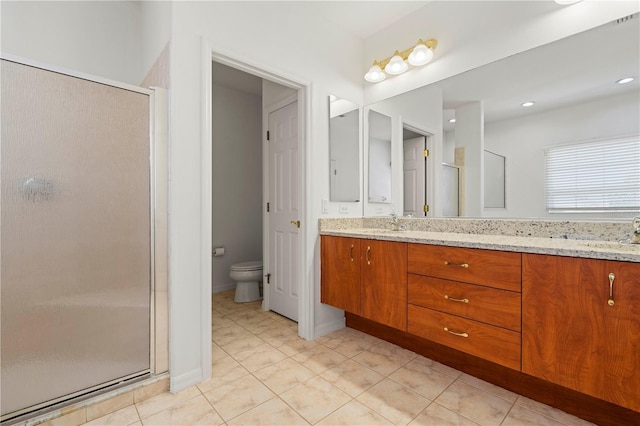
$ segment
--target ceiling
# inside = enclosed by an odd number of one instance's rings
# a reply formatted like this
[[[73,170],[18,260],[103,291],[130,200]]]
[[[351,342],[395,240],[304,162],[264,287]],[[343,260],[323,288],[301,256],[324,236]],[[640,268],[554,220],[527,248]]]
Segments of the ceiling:
[[[640,18],[637,14],[620,22],[614,21],[593,29],[495,62],[436,83],[442,88],[446,120],[454,115],[453,109],[466,103],[483,100],[485,123],[561,107],[640,89]],[[623,85],[615,84],[617,80],[629,76],[636,78],[633,82]],[[535,105],[526,109],[520,105],[526,101],[535,101]],[[445,126],[445,130],[450,130],[453,126]]]

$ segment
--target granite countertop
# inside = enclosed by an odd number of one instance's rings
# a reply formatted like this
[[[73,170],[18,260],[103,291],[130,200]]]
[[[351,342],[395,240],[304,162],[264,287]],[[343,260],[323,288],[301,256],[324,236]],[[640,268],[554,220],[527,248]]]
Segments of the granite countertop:
[[[328,235],[413,243],[484,249],[576,257],[635,262],[640,263],[640,244],[626,244],[615,241],[588,240],[557,238],[547,238],[528,236],[508,236],[484,234],[473,234],[450,232],[436,232],[409,230],[403,231],[393,231],[389,229],[369,228],[346,228],[342,229],[321,229],[321,235]]]

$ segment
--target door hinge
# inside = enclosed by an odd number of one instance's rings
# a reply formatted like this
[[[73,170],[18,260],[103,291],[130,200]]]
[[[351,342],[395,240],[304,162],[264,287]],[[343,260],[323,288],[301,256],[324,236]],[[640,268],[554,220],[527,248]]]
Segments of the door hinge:
[[[270,133],[271,132],[267,131],[267,141],[270,141]]]
[[[270,212],[270,204],[268,201],[266,207],[267,212]]]
[[[429,151],[428,149],[424,149],[423,154],[425,158],[429,156]]]
[[[428,205],[424,205],[423,207],[423,211],[424,213],[428,213],[429,211],[429,207]]]
[[[267,284],[270,284],[270,279],[271,275],[272,274],[268,273],[264,276],[267,278]]]

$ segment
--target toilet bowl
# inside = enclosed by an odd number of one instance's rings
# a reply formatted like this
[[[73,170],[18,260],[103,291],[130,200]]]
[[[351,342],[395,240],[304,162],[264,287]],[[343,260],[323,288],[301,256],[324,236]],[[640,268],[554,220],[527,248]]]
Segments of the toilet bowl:
[[[261,298],[260,291],[260,282],[262,282],[262,278],[263,266],[262,261],[251,261],[234,264],[231,266],[229,275],[233,280],[237,282],[235,292],[234,301],[237,303],[250,302],[262,299]]]

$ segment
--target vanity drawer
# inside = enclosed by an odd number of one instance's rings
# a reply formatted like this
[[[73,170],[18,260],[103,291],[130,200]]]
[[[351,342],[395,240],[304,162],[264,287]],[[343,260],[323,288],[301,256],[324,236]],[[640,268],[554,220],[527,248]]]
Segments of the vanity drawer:
[[[408,303],[421,306],[444,312],[461,316],[519,332],[521,328],[521,293],[475,285],[412,274],[408,274]]]
[[[408,251],[408,272],[416,274],[477,284],[519,292],[521,291],[521,253],[476,249],[416,244],[409,244]]]
[[[520,333],[452,315],[413,305],[408,305],[408,332],[432,341],[482,358],[519,371],[521,370],[521,337]]]

